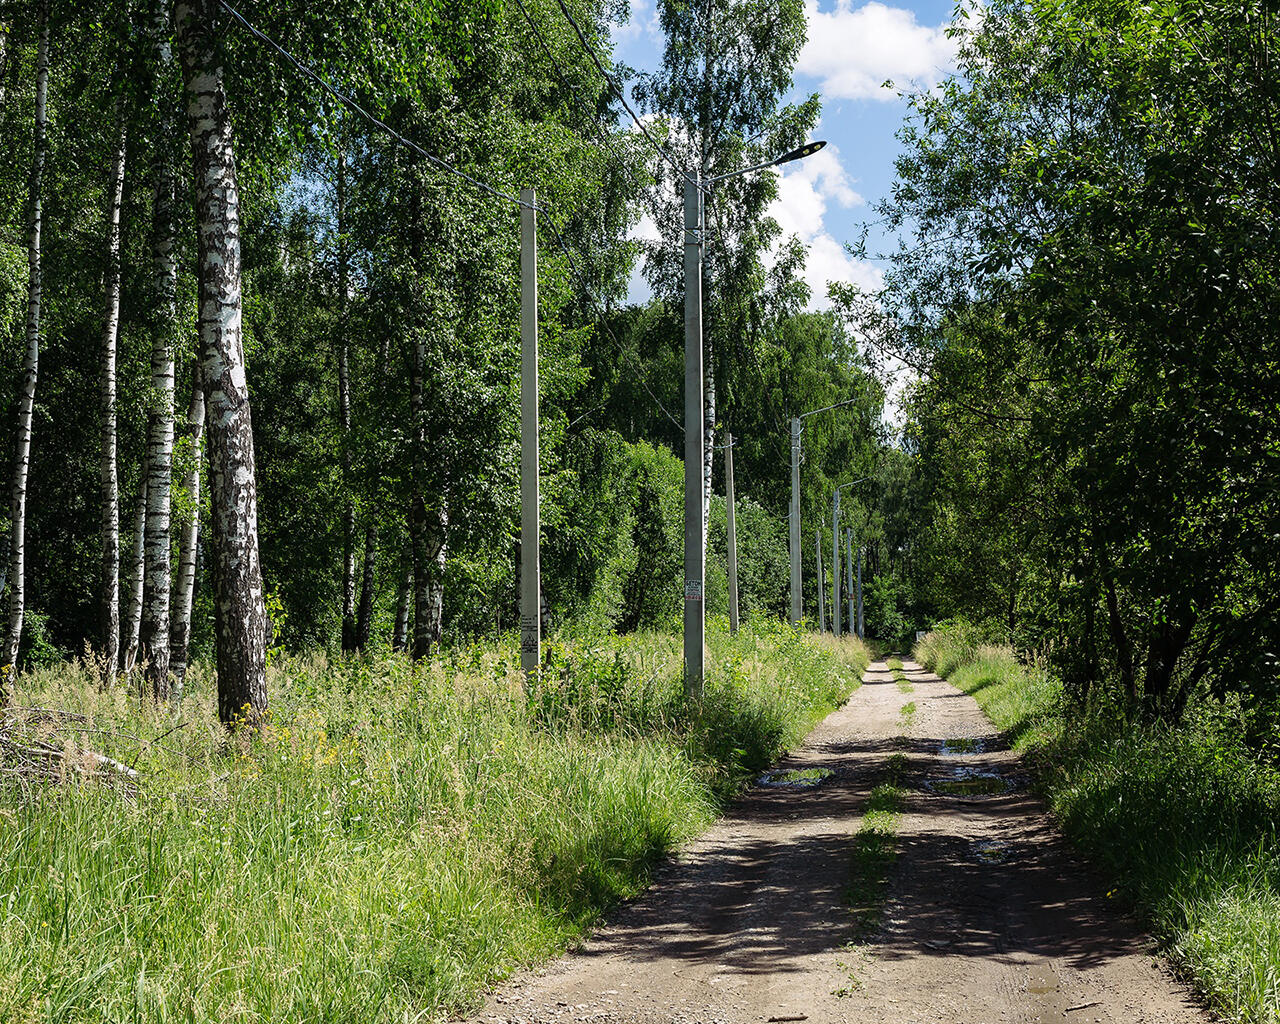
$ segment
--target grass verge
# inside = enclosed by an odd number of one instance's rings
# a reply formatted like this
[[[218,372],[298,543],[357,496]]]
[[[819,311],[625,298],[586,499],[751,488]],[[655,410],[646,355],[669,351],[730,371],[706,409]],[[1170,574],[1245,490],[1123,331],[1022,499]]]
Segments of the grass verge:
[[[1060,684],[1044,671],[1023,665],[1006,647],[974,647],[947,633],[932,633],[917,646],[914,658],[974,697],[996,725],[1028,752],[1052,807],[1067,836],[1116,881],[1111,896],[1128,901],[1145,915],[1173,960],[1216,1010],[1232,1021],[1272,1024],[1280,1020],[1280,773],[1255,758],[1243,744],[1244,724],[1239,707],[1210,701],[1197,706],[1179,728],[1123,722],[1102,710],[1066,714]]]
[[[705,698],[692,705],[681,694],[679,638],[656,635],[600,638],[553,646],[541,681],[524,689],[515,645],[477,644],[417,664],[393,655],[329,662],[318,658],[288,661],[271,669],[272,716],[259,735],[227,738],[218,726],[210,681],[197,673],[180,710],[141,705],[124,687],[102,694],[88,671],[67,667],[19,679],[17,704],[67,709],[85,716],[89,746],[139,767],[142,788],[131,801],[92,781],[0,792],[0,1021],[13,1022],[187,1021],[372,1023],[437,1019],[474,1005],[483,987],[576,941],[607,906],[642,889],[657,858],[704,828],[745,779],[777,758],[855,688],[868,660],[863,646],[758,622],[739,633],[711,632]],[[78,764],[84,755],[65,741],[66,764]],[[26,727],[36,737],[46,727],[38,717]]]

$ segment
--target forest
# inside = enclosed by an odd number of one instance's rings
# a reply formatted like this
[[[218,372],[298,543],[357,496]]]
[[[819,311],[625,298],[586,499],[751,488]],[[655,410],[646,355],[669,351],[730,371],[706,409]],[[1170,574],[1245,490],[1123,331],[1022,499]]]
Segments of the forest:
[[[0,518],[0,847],[0,1020],[389,1020],[472,1009],[487,986],[572,944],[853,691],[874,654],[903,651],[960,685],[1041,764],[1043,792],[1071,839],[1119,879],[1204,999],[1236,1020],[1280,1021],[1280,948],[1276,822],[1280,819],[1280,192],[1280,30],[1266,5],[1215,0],[999,0],[955,9],[956,69],[933,89],[908,90],[892,188],[847,254],[885,266],[882,288],[806,284],[806,247],[771,215],[778,177],[746,170],[815,139],[830,111],[793,87],[809,9],[803,0],[656,0],[662,65],[641,71],[613,58],[611,29],[632,15],[626,0],[0,0],[0,445],[10,500]],[[707,693],[685,692],[679,650],[685,590],[683,188],[688,175],[706,182],[702,262],[702,525],[706,545]],[[520,190],[537,192],[542,668],[520,672]],[[832,493],[838,487],[860,574],[865,635],[830,636],[831,599]],[[791,418],[831,408],[805,421],[799,492],[803,621],[790,624]],[[732,437],[741,626],[730,632],[726,447]],[[318,956],[307,935],[343,937]],[[236,948],[269,951],[246,966]]]

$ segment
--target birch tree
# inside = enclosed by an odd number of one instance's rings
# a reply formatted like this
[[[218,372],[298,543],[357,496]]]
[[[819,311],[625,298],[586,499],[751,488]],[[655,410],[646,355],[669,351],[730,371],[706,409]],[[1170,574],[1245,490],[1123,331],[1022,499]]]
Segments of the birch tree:
[[[123,638],[120,651],[120,670],[126,680],[132,678],[139,652],[143,607],[145,533],[146,529],[146,513],[148,505],[147,488],[148,473],[144,465],[135,511],[130,553],[128,564],[125,612],[121,631]]]
[[[232,134],[215,18],[217,0],[178,0],[175,9],[176,38],[186,86],[193,163],[199,252],[199,333],[208,425],[219,718],[230,726],[242,720],[254,726],[266,709],[266,618],[259,552],[254,447],[242,336],[242,297],[240,251],[240,210]]]
[[[9,679],[16,669],[25,609],[25,537],[27,486],[32,438],[32,417],[38,375],[42,277],[41,270],[42,188],[47,146],[47,107],[49,59],[49,6],[46,0],[39,11],[39,40],[37,48],[33,154],[28,187],[28,287],[24,358],[18,398],[17,437],[11,495],[10,594],[7,636],[0,669],[0,704],[5,701]]]
[[[117,456],[117,379],[116,372],[121,290],[121,211],[126,163],[127,131],[124,113],[124,101],[117,101],[118,128],[107,192],[104,287],[104,317],[101,341],[100,386],[100,482],[102,490],[100,588],[100,619],[104,686],[116,670],[120,654],[119,547],[119,490]]]
[[[140,638],[153,698],[168,699],[170,670],[171,512],[172,457],[174,436],[174,339],[177,326],[177,278],[175,210],[175,177],[172,141],[176,133],[166,86],[173,65],[163,1],[156,6],[153,34],[154,63],[156,71],[155,108],[158,114],[153,166],[152,297],[151,407],[148,418],[146,495],[147,499],[143,614]]]
[[[200,523],[201,483],[200,471],[202,458],[205,415],[205,400],[198,359],[193,374],[193,387],[187,418],[186,435],[190,465],[183,484],[191,514],[183,523],[179,539],[177,578],[173,589],[169,659],[169,671],[180,687],[188,664],[192,609],[197,566]]]

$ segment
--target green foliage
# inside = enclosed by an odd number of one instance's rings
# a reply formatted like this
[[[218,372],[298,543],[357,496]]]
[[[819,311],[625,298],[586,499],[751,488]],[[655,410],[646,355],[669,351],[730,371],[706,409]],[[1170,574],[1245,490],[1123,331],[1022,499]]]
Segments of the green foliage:
[[[841,309],[924,372],[910,407],[909,445],[917,452],[924,491],[913,575],[930,615],[996,619],[1019,646],[1047,644],[1070,692],[1083,701],[1094,687],[1117,691],[1126,710],[1176,720],[1201,694],[1241,689],[1265,701],[1280,691],[1275,658],[1280,563],[1273,556],[1280,506],[1265,470],[1280,443],[1270,394],[1277,393],[1274,154],[1268,144],[1278,113],[1249,96],[1275,84],[1276,18],[1257,4],[1243,10],[1211,0],[1153,6],[1129,0],[1054,0],[1029,4],[997,2],[959,32],[960,76],[913,103],[894,194],[883,209],[891,225],[915,234],[898,253],[877,317],[851,293],[840,295]]]
[[[92,780],[39,790],[0,789],[0,906],[0,1018],[19,1021],[132,1020],[370,1022],[439,1015],[472,1007],[481,988],[576,941],[605,907],[640,890],[658,858],[698,832],[750,774],[771,762],[854,689],[868,658],[861,644],[821,640],[771,625],[734,637],[712,630],[705,704],[689,706],[678,683],[679,642],[654,633],[556,646],[541,679],[526,691],[514,646],[477,643],[417,665],[402,657],[282,660],[271,667],[272,715],[260,734],[227,738],[217,719],[211,680],[199,665],[190,673],[178,731],[166,709],[138,704],[125,687],[102,694],[91,671],[66,666],[21,676],[16,700],[86,713],[95,749],[138,763],[142,789],[132,802]]]

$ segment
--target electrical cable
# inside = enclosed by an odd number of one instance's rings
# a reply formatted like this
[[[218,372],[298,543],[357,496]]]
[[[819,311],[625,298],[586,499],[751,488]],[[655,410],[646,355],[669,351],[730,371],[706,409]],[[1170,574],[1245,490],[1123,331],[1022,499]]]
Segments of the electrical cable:
[[[633,184],[643,191],[653,185],[642,181],[613,146],[607,127],[600,119],[597,112],[585,110],[585,104],[570,84],[564,71],[543,34],[534,21],[522,0],[514,0],[517,6],[545,54],[562,87],[575,103],[601,130],[600,141],[613,157],[617,164],[631,179]]]
[[[658,142],[648,130],[627,100],[623,91],[615,82],[593,50],[581,28],[564,0],[557,0],[557,4],[575,32],[583,49],[645,138],[653,145],[658,156],[667,162],[679,178],[687,177],[687,173],[679,167],[672,156]]]
[[[657,407],[680,432],[684,433],[684,426],[666,407],[652,390],[647,381],[643,370],[635,361],[628,350],[620,341],[608,323],[604,311],[595,297],[576,261],[572,250],[548,215],[544,221],[550,230],[557,244],[564,254],[584,296],[591,305],[600,323],[617,349],[631,365],[638,377],[643,388]]]
[[[491,195],[523,208],[540,209],[535,205],[529,204],[457,168],[408,139],[362,107],[352,99],[340,91],[251,23],[225,0],[218,0],[219,4],[254,37],[272,49],[299,73],[319,86],[367,122],[377,127],[442,170],[465,181]]]

